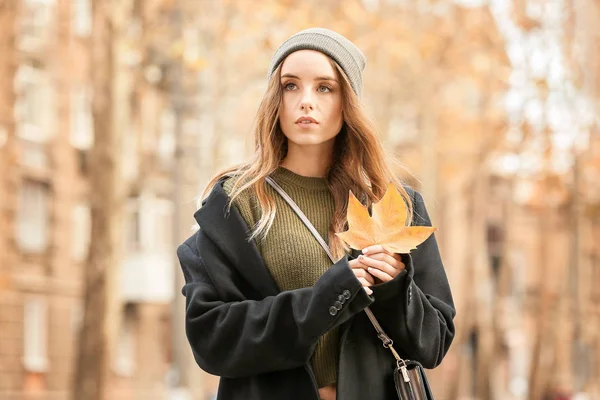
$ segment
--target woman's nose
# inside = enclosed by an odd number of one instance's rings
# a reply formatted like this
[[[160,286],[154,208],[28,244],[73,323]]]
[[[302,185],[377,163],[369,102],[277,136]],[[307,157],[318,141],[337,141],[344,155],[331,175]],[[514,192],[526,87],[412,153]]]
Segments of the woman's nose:
[[[301,110],[305,111],[308,110],[313,110],[314,108],[314,101],[311,95],[309,94],[304,94],[304,95],[301,101],[300,106]]]
[[[301,110],[313,110],[314,107],[313,107],[312,103],[303,101],[301,104]]]

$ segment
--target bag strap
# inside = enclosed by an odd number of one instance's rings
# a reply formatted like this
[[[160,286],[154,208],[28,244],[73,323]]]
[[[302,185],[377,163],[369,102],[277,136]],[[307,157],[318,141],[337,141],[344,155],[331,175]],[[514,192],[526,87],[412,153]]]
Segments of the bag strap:
[[[270,177],[266,177],[266,182],[273,187],[290,206],[313,235],[326,252],[332,263],[336,263],[329,247],[322,237],[310,221],[294,201],[277,182]],[[389,349],[392,353],[397,362],[399,368],[402,366],[406,367],[406,363],[399,355],[393,347],[393,340],[387,335],[370,309],[367,306],[364,310],[373,326],[377,332],[377,335],[382,342],[384,347]],[[407,382],[408,376],[406,373],[406,369],[402,367],[403,377]]]

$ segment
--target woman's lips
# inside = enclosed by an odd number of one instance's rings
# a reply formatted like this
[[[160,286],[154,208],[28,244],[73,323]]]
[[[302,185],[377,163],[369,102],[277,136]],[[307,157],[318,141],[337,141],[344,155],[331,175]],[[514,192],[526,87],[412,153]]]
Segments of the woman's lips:
[[[318,123],[306,122],[300,122],[295,124],[302,129],[308,129],[318,127]]]
[[[305,116],[301,117],[296,120],[296,124],[308,124],[312,123],[317,124],[319,123],[313,118],[308,116]]]
[[[314,118],[306,116],[302,117],[301,117],[296,120],[296,125],[302,128],[310,128],[315,127],[319,124],[318,123]]]

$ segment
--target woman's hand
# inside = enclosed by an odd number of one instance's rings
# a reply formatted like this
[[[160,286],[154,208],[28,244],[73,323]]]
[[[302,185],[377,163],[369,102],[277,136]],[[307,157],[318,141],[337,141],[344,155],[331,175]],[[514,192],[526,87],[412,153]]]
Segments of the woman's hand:
[[[405,264],[401,260],[400,255],[389,252],[379,245],[375,245],[367,248],[363,249],[363,255],[358,256],[357,260],[365,271],[382,282],[387,282],[392,280],[406,268]]]
[[[349,260],[349,265],[359,281],[360,281],[364,289],[368,295],[372,295],[372,290],[368,287],[374,285],[375,283],[374,279],[372,275],[366,271],[366,267],[357,259]]]

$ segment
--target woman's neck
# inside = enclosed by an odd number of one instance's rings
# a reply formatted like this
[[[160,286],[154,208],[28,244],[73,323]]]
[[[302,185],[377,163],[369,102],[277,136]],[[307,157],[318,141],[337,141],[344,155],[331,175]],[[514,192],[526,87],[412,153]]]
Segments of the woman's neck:
[[[325,177],[326,173],[330,166],[332,161],[332,153],[333,149],[328,146],[326,148],[318,146],[311,147],[303,146],[302,147],[289,143],[288,148],[288,153],[280,165],[298,175],[309,177]]]

